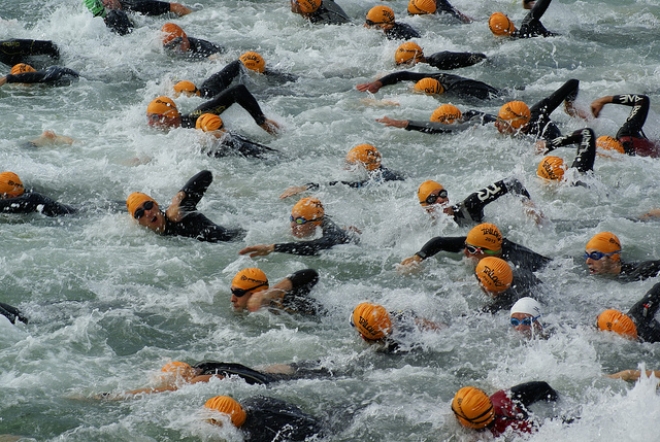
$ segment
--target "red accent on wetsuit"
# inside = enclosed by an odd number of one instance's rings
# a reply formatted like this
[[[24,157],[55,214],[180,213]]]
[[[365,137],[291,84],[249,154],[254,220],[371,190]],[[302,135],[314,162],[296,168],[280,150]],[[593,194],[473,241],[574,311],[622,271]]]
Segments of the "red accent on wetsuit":
[[[534,428],[532,423],[525,418],[526,414],[510,399],[508,390],[500,390],[490,396],[495,412],[495,419],[492,424],[488,427],[494,436],[500,436],[510,427],[515,431],[522,433],[531,433]]]
[[[645,138],[641,138],[629,136],[624,136],[619,138],[619,141],[624,144],[627,143],[632,143],[634,150],[636,156],[658,158],[656,157],[660,157],[660,143]]]

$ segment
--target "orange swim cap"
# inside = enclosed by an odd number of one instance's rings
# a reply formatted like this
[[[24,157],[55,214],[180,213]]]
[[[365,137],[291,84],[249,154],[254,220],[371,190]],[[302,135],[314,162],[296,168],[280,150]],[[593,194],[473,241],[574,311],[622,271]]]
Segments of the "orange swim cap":
[[[502,259],[495,257],[485,257],[479,261],[475,269],[475,273],[482,287],[490,294],[494,296],[502,293],[510,287],[513,281],[513,273],[509,264]]]
[[[176,83],[173,87],[175,93],[175,97],[177,97],[181,94],[185,94],[187,96],[195,95],[200,96],[201,92],[197,88],[193,82],[187,80],[183,80]]]
[[[36,72],[36,69],[29,65],[24,63],[20,63],[15,65],[11,68],[10,73],[12,75],[16,75],[24,73],[35,72]]]
[[[308,221],[315,221],[320,222],[324,217],[324,207],[319,199],[312,197],[301,198],[293,207],[291,215],[294,219],[299,218],[303,218]]]
[[[610,232],[600,232],[595,235],[589,240],[585,246],[585,250],[595,250],[604,253],[608,253],[620,252],[622,249],[619,238],[614,234]],[[612,255],[612,259],[620,259],[620,254]]]
[[[513,23],[504,13],[500,12],[495,12],[490,16],[489,21],[489,27],[492,33],[496,36],[504,36],[511,35],[516,29]]]
[[[232,289],[236,288],[247,291],[257,288],[267,289],[270,286],[266,274],[261,269],[255,268],[247,268],[238,272],[232,280],[231,285]]]
[[[424,205],[428,205],[426,200],[430,194],[444,190],[444,187],[439,183],[435,181],[431,180],[427,180],[419,186],[417,194],[420,204]]]
[[[261,55],[256,52],[249,51],[242,54],[239,58],[242,63],[247,69],[260,73],[264,73],[265,69],[265,61]]]
[[[523,101],[512,101],[503,105],[498,112],[498,118],[505,121],[514,129],[519,129],[528,124],[531,118],[531,113],[529,108]]]
[[[161,31],[163,33],[162,38],[162,42],[165,47],[172,42],[177,38],[186,39],[187,35],[186,34],[181,27],[171,22],[167,22],[162,26]]]
[[[235,427],[240,428],[245,422],[247,415],[242,406],[234,399],[228,396],[217,396],[210,399],[205,403],[204,407],[229,415],[232,423]],[[214,420],[213,422],[220,425],[220,422]]]
[[[218,115],[210,113],[204,113],[197,118],[196,123],[196,129],[199,129],[205,132],[211,132],[225,129],[222,119]]]
[[[10,198],[14,198],[20,196],[24,193],[24,188],[23,184],[18,175],[13,172],[9,171],[4,172],[0,173],[0,196],[5,196]]]
[[[147,195],[143,193],[138,192],[134,192],[129,195],[126,201],[127,209],[129,214],[133,217],[136,210],[142,206],[145,202],[149,201],[153,202],[156,207],[159,207],[157,203],[154,199]]]
[[[377,148],[370,144],[361,144],[351,149],[347,154],[345,159],[347,163],[354,165],[359,164],[369,171],[373,171],[377,169],[381,166],[381,155]]]
[[[430,122],[435,122],[447,124],[452,124],[456,122],[462,118],[462,113],[459,108],[452,104],[443,104],[434,110],[430,117]]]
[[[189,382],[196,374],[194,368],[188,364],[184,362],[178,361],[171,361],[163,366],[160,371],[164,373],[177,375]]]
[[[435,0],[410,0],[407,7],[408,13],[412,15],[428,14],[432,14],[436,12],[437,6]]]
[[[370,340],[379,340],[384,338],[391,333],[392,325],[390,315],[384,307],[380,305],[365,302],[357,305],[354,310],[351,318],[352,320],[351,324],[356,328],[362,336]]]
[[[179,115],[177,107],[173,100],[168,97],[164,96],[159,96],[150,102],[148,106],[146,111],[147,115],[154,114],[171,117],[175,117]]]
[[[294,0],[297,5],[302,13],[307,14],[311,14],[315,12],[320,8],[321,4],[321,0]]]
[[[445,90],[443,85],[436,79],[427,77],[420,80],[414,85],[414,89],[425,93],[429,95],[436,95],[443,94]]]
[[[420,62],[424,59],[423,49],[415,42],[410,41],[402,44],[397,48],[394,58],[397,65],[404,64],[412,64]]]
[[[629,339],[635,340],[638,338],[636,326],[630,317],[618,310],[613,309],[609,309],[602,312],[597,318],[597,326],[600,331],[611,331]]]
[[[565,164],[562,158],[554,156],[545,156],[539,164],[537,170],[537,174],[538,176],[547,180],[558,181],[562,180],[565,172]]]
[[[474,246],[493,251],[501,251],[503,238],[498,227],[491,223],[482,223],[472,228],[468,233],[466,239],[466,243]]]
[[[599,136],[596,141],[596,146],[598,150],[611,151],[615,151],[625,155],[625,151],[622,143],[617,139],[613,137],[609,136]]]
[[[395,17],[393,9],[387,6],[378,5],[371,8],[368,12],[366,16],[366,20],[371,22],[374,24],[391,24],[395,23]]]
[[[460,389],[455,395],[452,401],[451,408],[459,422],[465,427],[479,430],[488,426],[495,418],[495,414],[493,405],[488,395],[482,390],[472,386],[468,386]]]

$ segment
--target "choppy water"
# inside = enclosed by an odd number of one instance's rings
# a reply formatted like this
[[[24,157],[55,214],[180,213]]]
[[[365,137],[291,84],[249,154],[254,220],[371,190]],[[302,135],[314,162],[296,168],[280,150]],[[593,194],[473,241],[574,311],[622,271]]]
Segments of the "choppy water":
[[[314,26],[291,14],[285,1],[203,1],[198,12],[176,20],[190,35],[221,43],[230,49],[219,61],[187,62],[168,58],[159,48],[157,31],[165,19],[138,17],[139,27],[128,37],[113,35],[76,0],[0,0],[0,38],[50,38],[62,48],[62,64],[79,71],[84,78],[68,88],[5,86],[0,89],[0,169],[16,171],[26,184],[60,201],[89,208],[79,215],[63,218],[0,215],[0,301],[20,307],[31,319],[29,326],[0,323],[0,432],[42,440],[93,441],[215,440],[240,436],[205,423],[199,411],[208,397],[228,393],[239,399],[261,394],[283,398],[320,417],[354,405],[356,413],[328,440],[353,441],[473,440],[457,424],[448,406],[456,389],[473,383],[491,392],[525,381],[547,380],[562,396],[555,410],[543,405],[534,408],[542,419],[558,413],[582,417],[571,425],[547,420],[532,441],[660,441],[660,399],[651,380],[629,385],[601,375],[640,365],[659,369],[660,345],[631,343],[595,332],[591,327],[596,314],[605,307],[628,308],[654,284],[654,280],[625,284],[588,277],[580,256],[587,240],[599,230],[616,231],[624,245],[624,260],[660,258],[658,223],[634,223],[625,218],[660,206],[659,160],[640,158],[597,159],[591,188],[548,187],[534,176],[538,158],[528,143],[499,136],[491,126],[456,135],[429,135],[385,128],[373,120],[381,115],[424,120],[442,100],[410,93],[408,83],[383,89],[374,98],[398,101],[399,107],[368,106],[353,86],[394,70],[392,59],[397,44],[360,25],[371,1],[339,1],[356,26]],[[507,90],[510,96],[532,103],[546,96],[571,77],[581,79],[579,104],[585,107],[597,96],[641,92],[651,96],[652,108],[644,130],[649,137],[659,139],[660,7],[655,0],[555,0],[542,20],[548,29],[562,33],[561,38],[495,41],[485,23],[491,12],[502,9],[519,24],[525,14],[518,1],[451,2],[476,21],[462,26],[447,18],[405,17],[405,1],[388,2],[400,18],[423,32],[419,42],[427,54],[443,50],[486,52],[488,62],[455,72]],[[461,235],[467,231],[445,222],[432,225],[415,200],[417,185],[428,178],[442,182],[456,202],[475,190],[513,173],[522,180],[545,215],[556,220],[598,220],[597,228],[577,221],[551,223],[542,230],[526,219],[516,198],[504,198],[487,209],[487,215],[509,238],[557,260],[541,274],[548,322],[557,324],[557,333],[547,341],[524,343],[507,328],[507,315],[483,316],[475,313],[484,301],[468,265],[444,254],[427,262],[421,275],[401,276],[394,267],[434,235]],[[178,78],[199,82],[247,50],[259,50],[271,67],[300,75],[297,83],[274,87],[255,77],[244,79],[268,115],[286,128],[278,138],[268,136],[239,108],[222,114],[228,127],[284,152],[282,160],[263,162],[240,158],[214,159],[199,154],[199,137],[192,129],[158,133],[145,126],[145,106],[157,95],[168,94]],[[316,193],[339,225],[354,225],[363,231],[361,245],[344,245],[315,258],[276,254],[254,260],[237,255],[244,245],[290,241],[287,218],[293,201],[277,198],[290,185],[350,178],[341,165],[348,149],[365,141],[381,149],[384,165],[408,175],[407,181],[362,189],[326,187]],[[320,359],[327,368],[351,373],[335,380],[305,380],[264,387],[233,381],[218,381],[130,401],[102,402],[72,398],[144,386],[165,362],[175,359],[193,363],[209,359],[256,365]],[[248,229],[244,243],[215,244],[156,236],[133,225],[126,213],[103,209],[139,189],[165,204],[189,177],[206,168],[216,177],[198,208],[218,224]],[[230,310],[229,283],[237,270],[257,264],[275,281],[296,270],[312,266],[322,277],[312,294],[330,310],[325,318],[307,319],[263,312],[239,317]],[[359,339],[346,320],[355,305],[367,299],[394,309],[411,309],[450,326],[441,332],[420,334],[423,350],[396,357],[375,353]],[[28,150],[19,145],[48,129],[76,138],[75,145]],[[599,134],[613,135],[627,115],[627,108],[610,105],[591,126]],[[565,133],[585,125],[558,111],[552,115]],[[177,98],[181,110],[192,110],[202,99]],[[494,113],[502,101],[476,105]],[[571,161],[575,151],[564,148],[558,153]],[[150,161],[130,167],[134,157]]]

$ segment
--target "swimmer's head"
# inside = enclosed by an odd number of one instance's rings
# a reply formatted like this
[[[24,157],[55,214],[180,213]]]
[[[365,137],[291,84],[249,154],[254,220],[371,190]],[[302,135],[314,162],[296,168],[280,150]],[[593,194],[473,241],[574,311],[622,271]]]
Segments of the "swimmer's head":
[[[204,407],[219,412],[228,416],[235,427],[240,428],[245,422],[247,415],[240,403],[228,396],[217,396],[210,399],[205,403]],[[211,422],[217,425],[222,425],[222,422],[215,419],[210,419]]]
[[[483,290],[488,294],[492,296],[496,296],[508,290],[513,281],[513,273],[511,267],[507,262],[500,258],[489,256],[480,260],[475,269],[475,274]]]
[[[597,328],[602,331],[609,331],[614,332],[628,339],[635,340],[638,338],[637,330],[635,325],[631,318],[627,315],[618,310],[612,309],[604,310],[597,318],[596,323]]]
[[[173,375],[181,378],[188,382],[190,382],[196,375],[196,371],[193,367],[188,364],[184,362],[178,361],[171,361],[163,366],[160,371],[165,375]]]
[[[196,123],[196,128],[205,132],[224,131],[224,124],[222,119],[218,115],[210,113],[204,113],[197,118]]]
[[[350,320],[351,325],[355,327],[363,338],[368,341],[375,341],[383,339],[391,333],[392,329],[392,324],[390,316],[386,309],[380,305],[365,302],[357,305],[352,314]]]
[[[448,202],[448,196],[447,192],[441,184],[433,180],[427,180],[420,185],[417,192],[418,200],[421,206],[424,207],[427,212],[431,213],[437,207]]]
[[[187,80],[183,80],[178,82],[173,86],[174,92],[174,96],[177,97],[182,94],[189,96],[196,95],[200,97],[201,93],[198,89],[195,84]]]
[[[542,333],[543,327],[539,320],[542,315],[542,309],[540,303],[531,297],[523,297],[516,302],[510,309],[510,323],[513,329],[532,339],[535,333]]]
[[[451,408],[458,421],[465,427],[479,430],[486,427],[495,420],[495,413],[493,405],[489,397],[483,390],[472,386],[468,386],[460,389],[455,395],[452,401]]]
[[[555,156],[547,156],[542,159],[537,168],[537,175],[542,178],[547,180],[554,181],[561,181],[565,173],[566,167],[565,163],[562,158]]]
[[[290,216],[290,224],[293,235],[299,238],[304,238],[313,235],[318,227],[323,224],[325,213],[323,205],[319,199],[312,197],[306,197],[297,202],[293,207]]]
[[[424,56],[422,48],[416,43],[411,41],[409,41],[400,45],[396,50],[394,58],[397,65],[406,64],[413,64],[424,61]]]
[[[431,14],[435,13],[437,9],[436,0],[410,0],[408,4],[407,9],[408,13],[412,15]]]
[[[601,136],[597,138],[596,143],[597,150],[602,151],[615,151],[622,154],[626,154],[622,143],[617,139],[613,137],[609,136]]]
[[[173,23],[169,22],[163,25],[161,29],[162,36],[161,39],[163,46],[167,49],[178,50],[183,52],[188,51],[190,47],[190,43],[186,34],[181,27]]]
[[[256,52],[250,51],[242,54],[239,59],[244,66],[248,69],[255,72],[260,73],[264,73],[266,63],[262,56]]]
[[[180,115],[176,105],[173,100],[165,96],[159,96],[150,102],[146,109],[146,113],[148,120],[148,124],[153,127],[164,128],[175,126],[180,123]]]
[[[381,162],[382,156],[375,146],[368,144],[361,144],[351,149],[347,154],[345,160],[350,165],[360,165],[369,171],[373,171],[381,167]]]
[[[523,101],[512,101],[507,103],[506,103],[500,108],[495,125],[500,133],[511,134],[521,129],[528,124],[531,118],[531,113],[529,108]]]
[[[446,124],[453,124],[462,119],[462,113],[459,108],[452,104],[447,103],[440,106],[434,110],[430,117],[430,122],[436,122]]]
[[[29,65],[24,63],[20,63],[15,65],[11,68],[10,73],[12,75],[16,75],[24,73],[35,72],[36,72],[36,69]]]
[[[23,184],[18,175],[13,172],[9,171],[4,172],[0,173],[0,199],[7,198],[13,198],[21,196],[24,192],[24,188]]]
[[[371,8],[366,15],[365,26],[369,27],[374,26],[391,25],[395,23],[395,15],[393,9],[387,6],[379,5]]]
[[[585,250],[590,250],[597,251],[608,254],[615,254],[622,249],[620,240],[616,235],[610,232],[599,232],[590,239],[585,246]],[[620,259],[620,257],[617,253],[617,256],[613,256],[612,259]]]
[[[489,27],[492,33],[496,36],[507,36],[511,34],[516,31],[515,25],[513,23],[504,13],[500,12],[495,12],[490,16],[489,21]]]
[[[252,294],[265,290],[269,288],[269,282],[267,276],[261,269],[255,268],[246,268],[237,273],[232,280],[230,289],[232,294],[231,301],[233,307],[235,311],[241,311],[246,309],[250,298]]]
[[[304,14],[311,14],[315,12],[320,8],[321,4],[321,0],[292,0],[292,1],[300,12]]]
[[[492,256],[500,254],[502,248],[503,238],[501,233],[497,226],[491,223],[482,223],[472,228],[467,234],[465,244],[465,252],[466,256],[480,259],[488,255]]]
[[[427,77],[420,80],[414,85],[414,90],[422,92],[428,95],[438,95],[443,94],[445,90],[442,84],[436,79]]]

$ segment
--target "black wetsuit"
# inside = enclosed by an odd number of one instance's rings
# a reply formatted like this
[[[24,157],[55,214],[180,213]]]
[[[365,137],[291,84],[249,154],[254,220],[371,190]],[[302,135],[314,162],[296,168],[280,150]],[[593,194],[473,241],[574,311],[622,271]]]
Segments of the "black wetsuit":
[[[299,407],[274,398],[259,396],[240,401],[247,415],[247,419],[240,429],[244,436],[244,441],[257,442],[304,441],[324,431],[318,419],[302,411]]]
[[[641,341],[653,343],[660,342],[660,323],[654,319],[660,305],[660,283],[656,283],[644,296],[643,298],[631,307],[627,314],[635,323],[637,330],[638,337]]]
[[[130,19],[126,11],[120,10],[108,10],[103,17],[104,22],[107,28],[119,35],[126,35],[130,33],[134,30],[135,26],[134,22]]]
[[[170,12],[170,3],[154,0],[120,0],[122,9],[112,10],[106,9],[102,15],[106,26],[114,32],[120,35],[125,35],[131,33],[135,27],[135,23],[129,17],[126,11],[137,12],[144,15],[153,16],[163,15]]]
[[[218,140],[219,146],[213,146],[209,148],[205,148],[204,151],[208,156],[220,158],[238,154],[242,156],[254,158],[264,159],[279,153],[279,151],[262,144],[252,141],[241,135],[234,132],[229,131],[224,133],[223,137]]]
[[[340,228],[331,220],[326,216],[323,221],[322,225],[323,237],[308,241],[293,242],[287,243],[280,243],[274,244],[274,251],[279,252],[305,256],[316,255],[319,251],[328,249],[336,245],[352,242],[356,242],[355,238],[348,232]]]
[[[149,16],[157,16],[167,14],[170,12],[170,3],[168,2],[153,0],[120,0],[122,9],[138,13]]]
[[[496,295],[494,300],[482,308],[482,312],[495,313],[501,310],[509,310],[520,298],[532,296],[531,290],[542,282],[529,270],[521,268],[513,268],[513,281],[511,287],[502,293]]]
[[[541,139],[553,139],[561,136],[561,132],[555,124],[550,119],[550,114],[564,101],[570,102],[575,100],[579,91],[579,80],[575,79],[570,79],[557,90],[548,97],[536,103],[530,107],[530,111],[531,115],[529,123],[520,132]]]
[[[51,41],[44,40],[22,39],[9,39],[0,41],[0,62],[9,66],[13,66],[20,63],[26,63],[36,67],[41,58],[47,58],[51,61],[55,62],[59,61],[60,55],[57,45]]]
[[[616,138],[622,143],[625,153],[629,155],[647,156],[656,158],[660,156],[660,142],[656,142],[649,140],[643,131],[643,127],[647,118],[650,106],[650,100],[648,96],[637,94],[631,94],[629,95],[617,95],[613,96],[612,103],[632,107],[630,114],[623,125],[616,134]]]
[[[180,211],[185,214],[181,220],[177,222],[169,220],[165,215],[165,228],[162,234],[166,236],[171,236],[176,235],[194,238],[200,241],[216,242],[223,241],[230,241],[240,239],[245,235],[245,231],[241,229],[230,229],[217,225],[197,211],[197,205],[203,196],[213,179],[211,172],[205,170],[200,172],[190,179],[180,191],[186,194],[180,204]]]
[[[334,24],[338,25],[342,24],[349,23],[350,19],[340,6],[333,1],[335,0],[323,0],[320,7],[312,14],[306,17],[313,23],[330,24]]]
[[[371,183],[379,183],[391,181],[401,181],[405,179],[404,175],[386,168],[381,165],[378,169],[368,172],[369,178],[358,181],[332,181],[326,184],[332,186],[339,184],[345,185],[354,188],[361,188]],[[313,190],[317,189],[321,186],[316,183],[307,183],[307,190]]]
[[[408,24],[395,22],[392,28],[384,31],[384,32],[388,40],[408,40],[414,38],[421,38],[420,34]]]
[[[551,261],[551,258],[546,257],[535,252],[521,245],[515,243],[505,238],[502,241],[502,252],[500,258],[510,262],[515,266],[532,271],[538,271]],[[459,253],[463,252],[465,246],[466,236],[456,237],[440,237],[435,237],[428,241],[416,255],[423,259],[426,259],[442,251],[453,253]]]
[[[37,84],[35,83],[57,86],[69,85],[74,80],[78,79],[79,75],[76,71],[65,67],[57,66],[51,66],[46,69],[33,72],[27,72],[14,75],[10,74],[6,76],[7,82],[8,83]]]
[[[40,194],[32,192],[26,192],[18,197],[4,199],[0,199],[0,213],[24,214],[27,213],[40,213],[49,217],[64,215],[74,214],[78,210],[68,205],[62,204]]]
[[[464,23],[470,23],[471,21],[470,19],[461,13],[446,0],[435,0],[436,6],[436,10],[435,14],[448,14],[459,20]]]
[[[411,131],[417,131],[431,134],[435,134],[459,132],[466,130],[477,125],[482,125],[494,123],[498,118],[494,115],[474,110],[470,110],[462,113],[461,122],[452,124],[424,121],[418,121],[408,120],[408,124],[405,129]]]
[[[500,92],[495,88],[485,83],[456,75],[443,73],[421,73],[405,71],[399,71],[385,76],[377,80],[385,86],[395,84],[401,81],[412,81],[416,82],[424,78],[432,78],[438,80],[444,89],[444,93],[461,97],[472,97],[482,99],[490,99],[499,96]],[[468,62],[471,59],[475,60],[479,57],[472,58],[472,56],[477,54],[463,53],[467,56],[462,59]],[[448,63],[458,62],[458,58],[449,57]],[[445,67],[442,69],[451,69],[461,66],[453,64],[454,67]]]
[[[215,73],[205,80],[199,89],[201,97],[206,98],[214,97],[228,88],[239,75],[247,69],[240,60],[236,60],[226,65],[221,71]],[[270,70],[266,68],[263,73],[269,79],[284,83],[285,82],[296,81],[298,77],[293,75]]]
[[[271,302],[271,306],[277,310],[282,310],[294,314],[315,315],[323,311],[322,307],[313,299],[307,296],[318,281],[319,277],[318,272],[313,269],[305,269],[292,273],[286,277],[292,282],[292,289],[286,292],[282,300]]]
[[[473,193],[460,203],[451,207],[454,213],[453,218],[456,223],[461,226],[466,226],[483,222],[484,214],[484,208],[489,204],[510,192],[531,200],[529,193],[519,180],[513,177],[508,178],[498,181],[485,188]]]
[[[22,322],[28,325],[28,319],[16,308],[10,305],[0,302],[0,314],[6,317],[12,324],[16,324],[17,320]]]
[[[647,261],[632,263],[622,263],[621,267],[621,271],[617,278],[625,282],[644,280],[650,277],[654,277],[660,274],[660,260],[651,260]]]
[[[458,52],[441,51],[425,57],[425,63],[438,69],[445,70],[449,70],[464,67],[472,66],[486,59],[486,55],[482,53]]]
[[[570,167],[575,168],[581,173],[585,173],[593,170],[596,154],[596,138],[592,129],[588,128],[578,130],[574,131],[571,135],[561,137],[550,140],[547,144],[547,149],[546,153],[551,151],[558,147],[566,146],[578,144],[577,155]],[[582,185],[587,186],[583,183],[578,181],[573,185]]]
[[[251,385],[255,384],[266,385],[275,382],[300,379],[333,377],[333,373],[324,368],[319,367],[317,363],[308,362],[288,364],[295,371],[289,374],[279,373],[268,373],[252,369],[241,364],[210,361],[204,361],[193,366],[197,375],[221,375],[227,377],[236,376],[241,378]]]
[[[544,27],[540,20],[550,4],[552,0],[537,0],[534,6],[522,21],[520,29],[516,30],[511,36],[517,38],[529,38],[539,36],[548,37],[560,35],[549,31]]]
[[[261,125],[265,123],[266,119],[258,103],[255,98],[244,85],[238,85],[229,88],[212,99],[199,106],[189,114],[181,116],[181,127],[194,128],[197,118],[204,113],[211,113],[219,115],[234,103],[238,104],[246,110],[254,119],[257,124]]]

